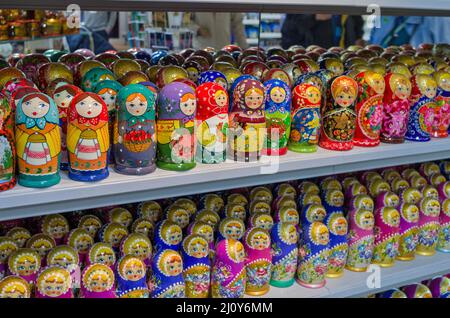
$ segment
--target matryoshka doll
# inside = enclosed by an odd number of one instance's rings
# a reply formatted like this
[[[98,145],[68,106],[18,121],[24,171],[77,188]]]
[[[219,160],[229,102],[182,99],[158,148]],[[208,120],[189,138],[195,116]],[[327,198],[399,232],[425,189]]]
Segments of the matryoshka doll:
[[[225,218],[220,222],[218,230],[217,241],[218,242],[224,239],[228,239],[231,238],[237,240],[241,240],[245,232],[245,225],[241,219],[229,217],[230,218]]]
[[[190,217],[194,215],[197,211],[197,203],[192,200],[188,198],[178,198],[173,204],[173,205],[178,206],[182,208],[188,212],[189,216]]]
[[[450,198],[447,198],[441,201],[440,226],[440,228],[437,246],[436,249],[442,252],[450,253]]]
[[[27,241],[31,236],[31,234],[26,228],[18,226],[16,226],[7,231],[6,236],[12,238],[15,242],[18,248],[24,247]]]
[[[98,181],[106,178],[109,174],[107,163],[107,154],[110,144],[108,122],[108,113],[106,105],[103,100],[97,94],[85,92],[78,94],[74,97],[70,106],[69,115],[69,122],[67,132],[67,147],[69,154],[69,177],[74,180],[87,182],[90,181]]]
[[[218,71],[212,70],[211,70],[200,73],[197,81],[199,85],[210,82],[215,83],[221,86],[222,86],[222,88],[226,90],[228,89],[228,85],[227,80],[224,74]]]
[[[31,298],[31,289],[29,283],[24,279],[18,276],[8,276],[0,280],[0,299],[5,298]]]
[[[60,166],[61,170],[68,170],[68,156],[67,151],[66,140],[68,120],[68,113],[70,104],[75,95],[82,92],[77,86],[69,84],[65,84],[56,88],[53,94],[53,98],[55,103],[58,108],[59,114],[59,120],[61,140],[61,151]]]
[[[181,227],[177,224],[171,221],[167,220],[162,220],[157,226],[155,230],[154,238],[154,242],[155,246],[154,248],[155,252],[166,249],[170,249],[178,251],[182,242],[183,236]]]
[[[69,271],[65,269],[58,266],[52,266],[44,269],[40,271],[36,279],[35,298],[72,298],[74,297],[72,289],[72,280]]]
[[[258,80],[246,79],[237,84],[233,92],[233,102],[230,116],[229,141],[228,157],[235,161],[243,161],[247,162],[259,160],[265,139],[266,127],[264,109],[264,103],[266,94],[264,86]]]
[[[60,182],[59,167],[59,158],[61,150],[61,138],[60,134],[58,109],[52,99],[47,95],[40,93],[31,93],[24,96],[19,102],[16,109],[15,143],[18,160],[18,168],[19,174],[18,183],[24,186],[41,188],[54,185]]]
[[[186,294],[185,291],[185,284],[183,276],[183,260],[181,256],[177,251],[170,249],[165,249],[158,252],[154,257],[152,261],[152,277],[149,283],[149,287],[151,294],[151,298],[184,298]]]
[[[355,79],[358,84],[358,96],[356,106],[356,128],[353,143],[357,146],[371,147],[376,146],[380,143],[379,139],[379,135],[381,127],[382,117],[382,106],[385,88],[385,82],[383,76],[378,73],[370,71],[366,71],[358,74]]]
[[[328,259],[329,251],[328,247],[329,241],[329,232],[326,226],[320,222],[314,222],[305,226],[302,230],[299,247],[299,257],[296,280],[301,285],[308,288],[319,288],[324,286],[326,282],[325,278],[328,268]]]
[[[353,138],[355,130],[356,120],[355,106],[358,90],[358,86],[354,79],[347,76],[340,76],[330,80],[327,91],[326,104],[324,108],[319,145],[325,149],[336,150],[349,150],[353,148]]]
[[[14,138],[14,115],[13,110],[6,96],[2,94],[0,96],[0,160],[0,192],[6,190],[10,189],[16,185],[16,154]]]
[[[213,298],[242,298],[244,295],[246,282],[245,253],[244,247],[240,241],[229,238],[221,241],[217,244],[211,280]]]
[[[438,86],[437,95],[435,100],[437,107],[435,112],[434,117],[431,134],[433,137],[444,138],[448,136],[448,130],[450,126],[450,73],[444,70],[440,70],[433,74]]]
[[[408,298],[433,298],[432,294],[428,287],[422,284],[410,284],[412,285],[408,285],[401,288],[403,292],[407,295]]]
[[[287,146],[290,134],[291,124],[291,91],[288,85],[285,82],[275,79],[264,82],[266,92],[265,107],[265,118],[267,131],[266,134],[266,141],[263,147],[263,153],[269,155],[283,155],[287,153]]]
[[[270,285],[281,288],[289,287],[294,283],[295,279],[294,279],[297,267],[298,253],[298,246],[297,248],[298,236],[297,231],[294,225],[286,222],[279,222],[274,225],[271,231],[272,271],[270,282]]]
[[[396,207],[399,205],[400,201],[399,196],[393,192],[389,191],[382,191],[376,196],[375,207],[375,208],[388,207]]]
[[[85,260],[90,248],[94,243],[94,239],[87,230],[80,228],[72,229],[67,236],[66,241],[67,245],[71,246],[78,252],[81,265],[85,264]]]
[[[326,210],[327,214],[331,213],[332,212],[339,212],[343,213],[344,211],[344,196],[341,190],[337,189],[330,189],[325,191],[322,195],[322,199],[323,205]]]
[[[97,242],[91,247],[87,256],[87,265],[98,263],[103,264],[109,267],[113,270],[116,264],[116,256],[111,244],[102,242]]]
[[[63,215],[59,214],[51,214],[53,215],[48,215],[44,217],[41,223],[41,232],[50,236],[55,240],[56,244],[62,243],[64,238],[69,232],[69,224],[67,220]]]
[[[154,223],[156,223],[161,220],[162,212],[162,208],[160,204],[158,202],[154,201],[144,201],[139,204],[137,208],[137,214],[139,217],[146,218],[150,220]]]
[[[440,226],[439,220],[441,207],[438,200],[430,197],[424,197],[418,205],[420,214],[419,219],[419,223],[418,244],[416,249],[416,253],[420,255],[427,256],[434,255],[439,234]]]
[[[41,267],[41,260],[39,254],[34,250],[30,248],[21,248],[11,254],[8,259],[8,267],[9,271],[12,275],[16,275],[26,280],[29,285],[34,286],[36,279],[38,273]]]
[[[114,223],[108,223],[102,226],[102,227],[99,231],[99,237],[100,241],[105,243],[109,243],[114,250],[118,252],[122,239],[128,235],[128,231],[126,227],[121,224],[113,222]]]
[[[224,201],[220,195],[214,193],[210,193],[203,196],[202,196],[199,202],[199,208],[202,209],[206,209],[212,211],[216,213],[222,213],[224,206]]]
[[[41,262],[41,266],[45,266],[46,257],[50,250],[52,250],[56,245],[55,240],[50,235],[42,233],[39,233],[34,235],[27,241],[26,248],[30,248],[36,251],[40,256]]]
[[[311,223],[316,222],[321,222],[326,218],[327,214],[326,210],[325,209],[322,205],[313,203],[312,204],[308,204],[304,206],[301,212],[300,218],[300,222],[302,226],[305,226]]]
[[[377,298],[407,298],[406,294],[402,291],[399,289],[390,289],[390,290],[377,294]]]
[[[233,203],[229,203],[225,205],[224,210],[223,217],[233,217],[238,218],[245,222],[247,216],[247,212],[245,206],[239,204]]]
[[[336,278],[341,277],[344,273],[344,268],[346,263],[348,252],[347,233],[348,235],[348,225],[347,221],[342,212],[335,211],[337,212],[328,213],[323,221],[323,222],[327,227],[329,231],[329,243],[328,247],[329,251],[328,264],[328,269],[326,277],[331,278]]]
[[[219,163],[224,161],[226,157],[226,145],[228,126],[228,110],[229,100],[227,91],[219,84],[207,82],[198,86],[196,90],[197,103],[196,124],[196,161],[206,163]]]
[[[155,224],[151,221],[148,219],[142,218],[138,218],[136,219],[135,219],[131,226],[131,232],[134,233],[139,233],[144,235],[152,240],[153,240],[153,237],[155,228]]]
[[[78,228],[80,228],[84,229],[94,238],[96,237],[99,230],[102,226],[102,221],[96,216],[87,214],[82,216],[78,222]]]
[[[75,289],[80,287],[80,269],[78,252],[73,247],[66,245],[59,245],[51,250],[47,255],[46,262],[46,266],[58,266],[63,268],[69,271],[72,281],[72,288]]]
[[[113,270],[108,266],[99,263],[95,263],[88,266],[83,270],[81,277],[81,290],[80,297],[85,298],[116,298],[115,290],[115,278]]]
[[[137,233],[132,233],[123,239],[121,243],[120,250],[122,256],[128,255],[132,255],[142,260],[146,266],[150,266],[150,263],[152,255],[152,246],[151,242],[149,238],[143,234]]]
[[[352,271],[359,272],[365,272],[372,259],[374,244],[374,216],[372,211],[361,208],[352,210],[348,213],[347,218],[349,229],[347,235],[348,249],[348,253],[345,268]]]
[[[374,214],[375,218],[375,225],[374,232],[375,236],[374,245],[375,243],[372,263],[380,265],[382,267],[388,267],[393,266],[396,257],[398,253],[398,248],[400,236],[399,234],[400,214],[397,209],[390,207],[383,207],[376,210]]]
[[[16,243],[12,238],[6,236],[4,237],[0,237],[0,279],[4,277],[5,277],[6,273],[7,266],[6,266],[8,259],[9,255],[18,249],[18,247]]]
[[[311,84],[303,83],[295,87],[292,94],[291,127],[288,148],[289,150],[297,152],[316,152],[319,138],[320,124],[320,116],[321,92],[319,88]]]
[[[418,230],[419,212],[419,208],[415,204],[403,202],[398,206],[398,210],[400,214],[400,234],[398,251],[397,260],[408,261],[414,259],[415,252],[418,241]]]
[[[117,263],[117,267],[116,271],[117,277],[116,276],[117,282],[116,293],[118,298],[149,298],[149,291],[147,287],[146,276],[146,267],[143,261],[137,257],[133,255],[126,255],[119,259]]]
[[[450,278],[444,276],[436,277],[435,277],[428,281],[423,282],[430,290],[434,298],[440,298],[447,295],[450,291]]]
[[[183,242],[182,249],[183,265],[184,263],[183,275],[186,288],[186,297],[191,298],[207,298],[209,293],[210,283],[210,274],[211,264],[209,256],[209,244],[206,238],[197,234],[191,234],[186,237]]]
[[[270,214],[264,213],[258,212],[260,213],[255,213],[249,218],[248,227],[251,228],[259,228],[267,231],[270,232],[274,224],[273,218]]]
[[[188,170],[194,168],[196,164],[194,161],[195,144],[194,129],[194,122],[196,111],[196,98],[194,89],[184,83],[174,82],[163,87],[158,95],[157,110],[157,138],[158,142],[157,146],[158,150],[157,157],[157,166],[163,169],[172,170]]]
[[[388,73],[385,78],[386,87],[383,102],[383,108],[382,121],[380,135],[380,140],[385,143],[400,143],[404,142],[404,137],[406,133],[408,124],[410,105],[409,98],[411,94],[411,81],[404,75],[396,73]]]

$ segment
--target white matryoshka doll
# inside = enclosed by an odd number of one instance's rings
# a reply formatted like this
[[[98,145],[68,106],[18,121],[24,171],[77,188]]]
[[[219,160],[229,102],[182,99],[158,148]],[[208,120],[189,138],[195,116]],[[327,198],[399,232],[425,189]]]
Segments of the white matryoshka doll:
[[[374,255],[373,253],[372,263],[380,265],[382,267],[388,267],[393,266],[396,257],[398,253],[398,248],[400,236],[399,234],[400,228],[399,229],[400,221],[400,214],[397,209],[390,207],[383,207],[376,210],[374,214],[375,218],[375,225],[374,232],[375,236],[374,245]]]
[[[298,236],[297,231],[294,225],[284,222],[280,222],[275,224],[271,231],[271,243],[272,265],[272,272],[270,281],[270,285],[282,288],[289,287],[294,283],[295,279],[294,279],[297,268],[298,254],[298,246],[297,248]]]
[[[84,269],[81,278],[81,290],[80,297],[85,298],[116,298],[115,290],[115,278],[113,270],[108,266],[100,263],[96,263],[88,266]]]
[[[0,280],[0,299],[5,298],[31,298],[31,289],[29,283],[24,279],[18,276],[8,276]]]
[[[45,234],[50,235],[55,240],[56,244],[62,243],[64,238],[69,232],[69,224],[67,220],[63,215],[59,214],[51,214],[53,215],[48,215],[43,218],[41,225],[41,232]]]
[[[218,230],[217,238],[217,242],[219,242],[224,239],[229,239],[229,238],[237,240],[241,240],[245,232],[245,225],[241,219],[235,218],[225,218],[220,222]]]
[[[183,262],[182,258],[178,252],[170,249],[165,249],[158,252],[154,257],[152,261],[152,277],[149,286],[151,293],[151,298],[185,298],[185,284],[183,276]]]
[[[139,217],[146,218],[150,219],[152,222],[156,224],[161,219],[162,215],[162,208],[160,204],[158,202],[154,201],[144,201],[139,204],[137,208],[137,214]]]
[[[155,252],[159,252],[159,251],[167,249],[171,249],[177,251],[179,250],[183,239],[183,235],[181,227],[177,224],[171,221],[167,220],[162,220],[157,226],[155,230],[154,239],[154,248]]]
[[[4,237],[0,237],[0,279],[6,276],[7,263],[9,255],[18,249],[19,248],[15,241],[11,238],[6,236]]]
[[[70,231],[66,238],[66,244],[74,248],[78,252],[81,266],[85,264],[85,260],[89,250],[94,243],[94,239],[87,230],[81,228],[77,228]]]
[[[419,209],[416,204],[406,203],[402,202],[398,207],[398,210],[400,214],[400,233],[398,252],[397,259],[403,261],[413,260],[415,256],[415,252],[418,242],[418,229],[419,213]]]
[[[99,263],[97,264],[103,264],[111,268],[111,270],[115,270],[116,260],[116,256],[111,244],[102,242],[97,242],[91,247],[87,256],[87,265]]]
[[[17,245],[18,249],[24,247],[27,241],[31,236],[30,232],[25,228],[17,226],[12,228],[5,235],[13,239]]]
[[[149,291],[147,286],[146,277],[147,270],[145,265],[143,261],[137,257],[133,255],[126,255],[119,259],[117,263],[116,273],[117,277],[116,278],[117,282],[116,293],[119,298],[149,298]]]
[[[104,225],[103,226],[99,231],[99,237],[100,241],[105,243],[109,243],[114,250],[114,251],[118,251],[120,246],[120,244],[123,238],[127,236],[129,233],[126,227],[118,223],[108,223]]]
[[[132,255],[142,260],[147,267],[150,266],[152,255],[152,245],[150,239],[146,235],[138,233],[132,233],[123,239],[121,243],[120,250],[122,256],[128,255]]]
[[[440,227],[439,219],[441,207],[438,200],[430,197],[424,197],[418,205],[420,214],[419,219],[419,239],[418,244],[416,249],[416,253],[420,255],[429,256],[434,255],[436,248]]]
[[[210,284],[210,278],[211,262],[209,256],[209,244],[206,238],[197,234],[190,234],[184,239],[183,244],[182,253],[184,268],[183,273],[186,289],[186,297],[191,298],[207,298],[209,294]]]
[[[45,263],[48,252],[56,246],[55,240],[49,235],[47,234],[39,233],[34,235],[27,241],[26,248],[31,248],[37,252],[40,256],[41,261],[41,265],[42,267],[46,265]]]
[[[19,276],[25,280],[32,286],[34,286],[36,280],[37,274],[41,267],[41,260],[39,254],[34,250],[30,248],[21,248],[11,254],[8,260],[8,265],[9,273]]]
[[[48,266],[58,266],[68,270],[71,276],[72,280],[72,287],[74,290],[80,287],[80,276],[81,274],[79,262],[79,257],[77,251],[72,247],[68,245],[59,245],[51,250],[47,255],[46,264]]]
[[[72,287],[72,279],[69,271],[65,269],[58,266],[53,266],[43,269],[38,275],[36,281],[35,298],[74,298]]]
[[[331,278],[336,278],[341,277],[344,273],[344,268],[346,263],[348,252],[348,244],[347,239],[348,229],[348,225],[347,221],[342,212],[334,211],[336,212],[328,213],[323,222],[328,227],[329,233],[329,242],[328,249],[329,247],[328,269],[326,277]]]

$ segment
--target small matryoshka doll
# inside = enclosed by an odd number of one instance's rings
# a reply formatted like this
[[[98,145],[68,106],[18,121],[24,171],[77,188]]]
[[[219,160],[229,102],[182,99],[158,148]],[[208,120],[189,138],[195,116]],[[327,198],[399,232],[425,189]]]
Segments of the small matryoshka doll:
[[[272,79],[264,83],[266,92],[265,105],[265,118],[267,131],[266,134],[266,140],[262,152],[268,155],[283,155],[287,153],[287,146],[290,134],[291,124],[291,91],[288,85],[282,81],[276,79]]]
[[[15,175],[16,167],[16,153],[14,139],[14,115],[13,110],[6,96],[0,94],[0,152],[1,156],[0,158],[1,166],[0,173],[0,192],[6,190],[10,189],[15,186],[16,182],[16,173]]]
[[[66,245],[59,245],[51,250],[47,255],[46,260],[46,266],[58,266],[68,270],[71,276],[72,280],[72,288],[74,289],[79,288],[80,284],[80,274],[79,258],[77,250],[70,246]]]
[[[394,178],[390,184],[392,191],[397,194],[401,193],[401,191],[402,191],[410,186],[408,181],[402,178]]]
[[[440,215],[441,206],[438,200],[430,197],[424,197],[418,205],[420,213],[419,219],[419,223],[418,244],[416,249],[416,253],[420,255],[427,256],[434,255],[438,238],[440,227],[439,219]]]
[[[122,239],[128,235],[128,231],[126,227],[118,223],[112,222],[114,223],[108,223],[102,226],[102,227],[99,231],[99,237],[100,241],[105,243],[109,243],[114,250],[118,252]]]
[[[442,252],[450,253],[450,198],[447,198],[441,201],[441,210],[439,218],[440,222],[440,228],[437,246],[436,249]]]
[[[83,215],[80,219],[78,223],[78,228],[81,228],[86,230],[93,238],[97,237],[97,233],[102,226],[102,221],[97,217],[98,216],[86,214],[88,215]]]
[[[245,232],[245,225],[241,219],[235,218],[225,218],[220,222],[218,230],[217,241],[218,242],[224,239],[233,238],[231,239],[239,240],[242,238]]]
[[[177,251],[170,249],[165,249],[158,252],[154,257],[152,261],[152,277],[149,283],[149,287],[151,294],[151,298],[184,298],[186,294],[185,291],[185,284],[183,276],[183,260],[181,256]]]
[[[400,234],[399,236],[400,215],[397,209],[390,207],[383,207],[376,210],[374,214],[375,218],[375,225],[374,232],[375,236],[374,245],[374,252],[372,260],[372,263],[380,265],[382,267],[388,267],[393,266],[396,257],[398,253],[398,249]]]
[[[196,120],[196,161],[206,163],[219,163],[224,161],[226,157],[226,145],[228,126],[228,114],[229,100],[227,91],[219,84],[208,82],[198,86],[196,90],[197,105]]]
[[[438,200],[439,200],[439,196],[438,191],[436,188],[436,187],[429,185],[425,185],[421,187],[420,186],[419,190],[422,191],[422,196],[425,198],[432,198]]]
[[[217,244],[211,280],[213,298],[239,298],[243,297],[245,290],[246,282],[245,253],[244,247],[240,241],[229,238],[221,241]]]
[[[348,227],[347,221],[342,212],[334,211],[336,212],[328,213],[323,222],[327,227],[329,231],[329,243],[328,247],[329,251],[328,262],[328,269],[326,277],[332,278],[336,278],[341,277],[344,273],[344,268],[346,263],[348,251],[348,245],[347,241]]]
[[[36,285],[35,294],[36,298],[72,298],[74,297],[72,289],[72,280],[69,271],[65,269],[58,266],[52,266],[44,269],[40,271],[36,279]]]
[[[68,117],[69,107],[71,102],[75,95],[82,92],[77,86],[69,84],[63,84],[65,85],[58,86],[53,93],[53,98],[55,103],[58,108],[59,114],[59,120],[61,140],[61,153],[60,164],[61,170],[68,170],[68,158],[66,140],[67,133]]]
[[[311,84],[304,83],[296,86],[292,93],[291,127],[288,147],[290,151],[299,152],[316,152],[319,138],[320,124],[320,116],[321,92],[319,88]]]
[[[223,217],[233,217],[238,218],[245,222],[247,215],[246,207],[236,203],[232,204],[229,203],[225,205],[224,210]]]
[[[377,209],[383,207],[392,207],[396,208],[399,204],[400,203],[400,199],[398,195],[393,192],[389,191],[382,191],[377,195],[375,203],[375,209]]]
[[[21,248],[11,254],[8,259],[8,267],[9,271],[12,275],[16,275],[26,280],[32,287],[35,283],[37,275],[41,267],[41,260],[39,254],[34,250],[30,248]]]
[[[33,235],[27,242],[26,247],[34,250],[39,254],[41,261],[41,267],[45,266],[46,257],[50,250],[52,250],[56,245],[55,240],[50,235],[41,233],[40,233]]]
[[[327,215],[327,213],[325,209],[322,205],[314,203],[310,204],[308,204],[303,207],[301,212],[300,219],[300,223],[302,227],[312,223],[315,222],[323,222],[323,221]],[[286,220],[281,220],[284,221]]]
[[[179,250],[183,237],[182,229],[179,225],[171,221],[167,220],[162,220],[157,226],[155,230],[154,239],[155,249],[154,247],[155,252],[166,249],[171,249],[177,251]]]
[[[121,243],[120,250],[122,256],[128,255],[132,255],[142,260],[146,266],[150,265],[152,254],[152,246],[151,242],[149,238],[143,234],[137,233],[132,233],[123,239]]]
[[[69,224],[67,220],[63,215],[59,214],[51,214],[53,215],[48,215],[43,218],[41,225],[41,232],[45,234],[50,235],[55,240],[56,244],[60,244],[63,240],[65,236],[69,233]]]
[[[409,187],[400,192],[399,196],[402,203],[409,203],[413,204],[418,205],[420,201],[422,198],[422,194],[417,188],[413,187]]]
[[[245,79],[237,84],[233,92],[233,99],[230,117],[229,140],[229,144],[228,157],[235,161],[243,161],[247,162],[260,160],[259,159],[265,140],[266,128],[264,108],[264,103],[266,94],[265,89],[260,81],[249,79]]]
[[[214,212],[210,210],[204,209],[197,212],[194,218],[195,223],[196,222],[204,222],[212,226],[214,228],[212,229],[217,229],[218,226],[220,221],[220,216],[215,212]]]
[[[317,194],[312,192],[305,192],[300,195],[299,196],[297,202],[297,209],[301,211],[303,208],[305,206],[309,204],[315,204],[322,205],[322,201],[321,197]]]
[[[249,218],[248,227],[251,228],[259,228],[268,231],[269,233],[274,224],[273,217],[269,214],[259,212],[261,213],[255,213]]]
[[[252,215],[256,213],[265,213],[270,215],[272,210],[270,204],[265,201],[262,201],[258,200],[256,201],[252,201],[249,208],[249,215]]]
[[[157,157],[157,166],[163,169],[174,170],[188,170],[195,167],[194,156],[195,149],[194,122],[196,111],[196,98],[194,89],[188,85],[178,82],[173,82],[163,87],[158,95],[157,110],[157,146],[158,150]]]
[[[283,222],[292,224],[297,229],[299,225],[300,219],[300,217],[297,209],[295,209],[288,207],[283,207],[278,210],[275,214],[274,219],[275,222]]]
[[[363,194],[363,195],[368,193],[367,188],[362,184],[358,182],[356,182],[347,187],[344,194],[345,203],[349,203],[353,197]]]
[[[396,73],[388,73],[385,77],[386,86],[383,103],[383,108],[382,121],[380,135],[380,140],[385,143],[400,143],[404,142],[404,137],[406,133],[409,116],[410,105],[409,98],[411,94],[411,81],[404,75]]]
[[[381,193],[386,192],[391,192],[391,188],[389,184],[389,183],[382,179],[373,179],[367,183],[367,187],[369,191],[370,196],[376,200]]]
[[[422,284],[413,284],[402,287],[402,291],[406,294],[408,298],[433,298],[432,294],[428,287]]]
[[[91,247],[87,256],[87,265],[98,263],[103,264],[109,267],[113,270],[116,264],[116,256],[114,251],[110,243],[98,242]]]
[[[377,298],[407,298],[406,294],[402,291],[398,289],[390,289],[390,290],[377,294]]]
[[[359,272],[365,272],[372,259],[374,244],[374,216],[372,211],[361,208],[352,210],[348,213],[347,217],[349,228],[347,236],[348,248],[348,253],[345,268],[352,271]]]
[[[341,190],[337,189],[330,189],[325,191],[322,195],[322,199],[323,205],[326,210],[328,214],[332,212],[339,212],[343,213],[344,207],[344,196]]]
[[[253,188],[250,193],[250,201],[263,201],[269,203],[267,204],[271,204],[273,200],[273,196],[272,193],[269,188],[268,188],[264,186],[260,186]]]
[[[324,286],[326,282],[325,278],[328,268],[328,259],[329,251],[328,247],[329,241],[329,232],[326,226],[320,222],[314,222],[304,227],[300,238],[299,251],[299,260],[297,270],[297,282],[301,285],[308,288],[319,288]]]
[[[17,226],[12,228],[6,233],[6,235],[14,240],[18,248],[20,248],[24,247],[27,241],[31,236],[30,231],[25,228]]]
[[[291,184],[287,182],[283,183],[281,183],[276,186],[274,190],[274,195],[278,198],[283,198],[285,197],[290,198],[295,200],[297,198],[297,194],[294,186]]]
[[[181,207],[189,213],[189,217],[194,216],[197,211],[197,203],[192,200],[188,198],[179,198],[172,204]]]
[[[355,106],[358,90],[358,85],[353,79],[347,76],[339,76],[329,81],[329,86],[327,90],[326,104],[323,113],[323,119],[321,129],[321,133],[319,145],[324,148],[332,150],[349,150],[353,148],[353,138],[355,130],[356,120]]]
[[[186,228],[189,224],[189,220],[190,216],[188,211],[182,207],[177,205],[172,205],[167,209],[166,214],[166,219],[177,224],[181,227],[182,230]]]
[[[197,234],[191,234],[186,237],[183,242],[182,254],[184,267],[183,273],[186,289],[186,297],[191,298],[207,298],[209,293],[210,283],[210,276],[211,262],[209,256],[209,244],[206,238]]]
[[[273,286],[282,288],[289,287],[294,283],[294,279],[297,268],[298,252],[297,241],[298,243],[298,235],[295,226],[286,222],[280,222],[275,224],[271,231],[271,242],[272,264],[272,270],[270,284]]]
[[[425,142],[430,140],[430,134],[434,119],[434,113],[437,106],[434,100],[437,89],[437,84],[433,77],[428,75],[418,74],[420,75],[414,75],[412,79],[412,93],[410,97],[410,101],[411,105],[406,134],[404,135],[406,140]]]
[[[151,173],[156,169],[155,160],[156,156],[155,115],[155,106],[156,94],[139,84],[131,84],[119,90],[117,102],[117,116],[114,125],[114,150],[115,170],[120,173],[127,174],[139,175]]]
[[[107,163],[107,153],[110,146],[110,140],[108,124],[108,112],[105,102],[97,94],[85,92],[78,94],[74,97],[70,106],[69,115],[69,122],[67,132],[67,147],[69,154],[69,177],[74,180],[79,181],[98,181],[104,179],[109,175]]]
[[[24,279],[18,276],[8,276],[0,280],[0,299],[5,298],[31,298],[31,289],[29,283]]]
[[[297,190],[298,196],[299,196],[304,193],[310,193],[318,195],[320,192],[319,186],[313,182],[309,181],[303,181],[298,185]]]
[[[115,276],[113,270],[108,266],[99,263],[95,263],[88,266],[83,270],[81,277],[81,290],[80,297],[85,298],[116,298],[115,290]]]
[[[6,273],[7,263],[9,255],[18,249],[18,247],[16,243],[12,238],[6,236],[4,237],[0,237],[0,279],[4,277],[5,277]]]
[[[211,193],[203,196],[200,200],[199,205],[199,209],[206,209],[212,211],[216,213],[222,213],[224,206],[224,202],[221,196],[217,194]]]
[[[94,243],[94,239],[87,230],[81,228],[77,228],[70,231],[66,238],[66,244],[74,248],[78,252],[81,265],[85,264],[85,260],[89,251],[89,250]]]
[[[450,73],[444,70],[440,70],[433,74],[438,86],[436,99],[435,99],[437,107],[435,111],[431,134],[433,137],[444,138],[448,136],[448,131],[450,123]]]
[[[401,203],[398,208],[400,215],[400,236],[399,241],[398,254],[396,258],[399,260],[406,261],[413,260],[414,258],[416,247],[418,243],[418,230],[419,212],[419,208],[415,204],[407,203]]]
[[[61,150],[61,141],[58,110],[53,100],[47,95],[40,93],[31,93],[26,95],[18,102],[16,110],[15,143],[18,160],[19,184],[29,187],[48,187],[56,184],[60,182],[59,167],[59,157]]]
[[[117,282],[116,293],[119,298],[148,298],[149,294],[149,291],[147,287],[146,276],[146,267],[143,261],[139,258],[133,255],[126,255],[119,259],[117,263],[117,267],[116,271],[117,277]]]
[[[209,224],[205,222],[199,221],[194,221],[196,222],[191,223],[187,230],[188,235],[192,234],[195,235],[199,235],[203,237],[207,240],[209,248],[209,251],[211,258],[214,254],[214,228]]]
[[[379,139],[379,135],[381,127],[382,117],[382,106],[385,88],[385,82],[383,77],[381,74],[371,71],[366,71],[358,74],[355,79],[358,84],[358,96],[356,106],[356,128],[353,142],[355,146],[371,147],[376,146],[380,143]]]
[[[135,219],[131,226],[131,232],[134,233],[139,233],[144,235],[153,240],[153,237],[155,228],[155,224],[151,221],[148,219],[142,218],[139,218]]]
[[[137,215],[142,218],[146,218],[150,220],[154,223],[156,223],[161,220],[162,214],[162,208],[160,204],[158,202],[154,201],[144,201],[139,204],[137,208]]]

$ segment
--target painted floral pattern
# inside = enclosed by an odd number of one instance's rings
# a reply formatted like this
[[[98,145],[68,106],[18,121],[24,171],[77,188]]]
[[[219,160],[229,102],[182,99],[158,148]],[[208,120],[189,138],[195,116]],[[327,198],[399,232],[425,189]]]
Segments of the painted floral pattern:
[[[297,264],[297,260],[298,250],[299,249],[295,248],[288,254],[283,258],[276,263],[272,265],[272,280],[277,281],[288,281],[294,278],[296,270]]]
[[[399,244],[399,235],[395,235],[385,240],[379,243],[380,244],[375,245],[373,257],[373,261],[376,263],[383,263],[381,264],[389,263],[393,262],[396,256],[397,256]]]
[[[450,250],[450,223],[448,223],[446,224],[441,226],[441,229],[439,233],[438,239],[437,248],[444,250]]]
[[[186,293],[188,297],[193,298],[206,297],[208,296],[210,280],[210,272],[208,267],[204,265],[204,271],[201,266],[200,269],[193,271],[188,271],[184,276],[186,287]]]
[[[271,263],[267,261],[261,261],[253,263],[248,264],[246,268],[247,275],[246,288],[249,290],[260,290],[264,288],[264,286],[268,285],[270,280],[271,272]]]
[[[346,263],[347,256],[348,252],[348,245],[346,244],[339,244],[330,249],[330,250],[328,262],[328,272],[337,273],[338,273],[342,272]]]
[[[323,250],[323,251],[311,257],[306,261],[301,260],[297,270],[297,275],[300,280],[305,283],[310,284],[317,284],[323,281],[328,269],[328,258],[329,250]],[[302,260],[303,258],[304,252],[300,248],[299,253]]]
[[[414,253],[416,249],[416,247],[418,243],[418,233],[417,228],[413,228],[408,231],[407,231],[401,236],[399,244],[399,255],[404,255],[412,253]]]
[[[361,267],[365,268],[372,258],[374,245],[374,240],[373,236],[368,236],[362,238],[349,246],[347,261],[347,265],[356,268]]]
[[[420,230],[419,235],[419,245],[429,248],[434,247],[437,242],[439,229],[439,225],[437,224],[432,223],[424,225]]]

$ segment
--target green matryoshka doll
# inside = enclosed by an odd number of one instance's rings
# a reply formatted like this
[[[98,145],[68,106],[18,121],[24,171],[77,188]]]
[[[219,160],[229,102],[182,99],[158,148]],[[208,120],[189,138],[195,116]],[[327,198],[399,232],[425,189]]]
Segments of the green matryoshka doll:
[[[81,80],[81,88],[86,92],[93,92],[96,85],[100,82],[106,80],[115,80],[114,74],[109,70],[105,68],[100,67],[96,67],[91,69],[85,73]]]

